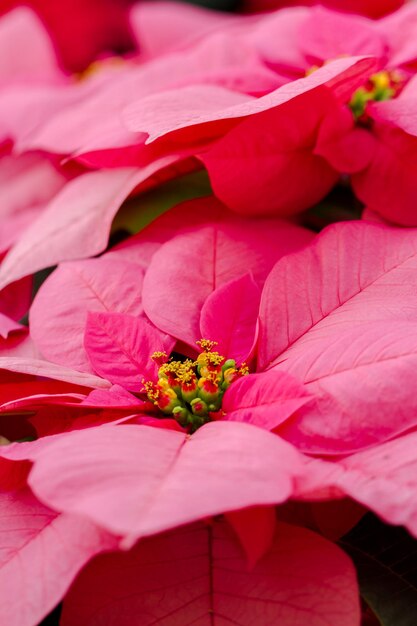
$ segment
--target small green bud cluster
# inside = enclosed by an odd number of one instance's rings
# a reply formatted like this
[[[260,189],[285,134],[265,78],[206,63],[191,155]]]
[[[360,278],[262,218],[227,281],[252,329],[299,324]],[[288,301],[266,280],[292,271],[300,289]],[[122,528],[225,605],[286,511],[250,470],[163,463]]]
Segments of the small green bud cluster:
[[[203,339],[197,343],[202,350],[195,361],[188,359],[184,361],[169,360],[163,352],[157,352],[152,357],[159,365],[157,382],[149,381],[144,382],[144,390],[149,400],[166,416],[172,416],[182,426],[193,432],[207,422],[220,417],[223,413],[221,408],[223,396],[228,387],[237,379],[249,373],[247,366],[243,364],[238,368],[234,359],[227,359],[213,349],[217,342]]]
[[[383,101],[393,99],[399,92],[404,81],[402,76],[397,72],[384,70],[371,76],[367,85],[359,88],[355,91],[349,103],[349,106],[356,120],[363,119],[366,113],[366,108],[369,102]]]

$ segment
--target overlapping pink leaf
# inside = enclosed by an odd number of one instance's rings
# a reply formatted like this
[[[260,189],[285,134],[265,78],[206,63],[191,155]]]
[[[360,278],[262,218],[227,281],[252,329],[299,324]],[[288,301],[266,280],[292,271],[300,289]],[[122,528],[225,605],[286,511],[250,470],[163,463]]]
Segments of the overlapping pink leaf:
[[[170,626],[190,624],[205,626],[232,623],[241,626],[278,623],[304,626],[307,620],[313,626],[320,626],[326,621],[342,626],[358,626],[360,621],[355,572],[349,558],[337,547],[321,537],[305,529],[279,523],[271,551],[252,569],[248,571],[243,554],[235,538],[224,522],[217,522],[212,526],[194,525],[144,541],[126,555],[106,555],[97,558],[82,572],[65,600],[62,619],[63,626],[75,626],[80,623],[92,626],[112,620],[121,626],[130,626],[135,619],[143,626],[160,623]]]
[[[417,312],[413,285],[417,280],[417,233],[413,230],[406,231],[360,222],[331,226],[310,248],[277,263],[267,280],[261,304],[258,365],[261,370],[269,367],[294,375],[317,399],[315,406],[310,405],[280,430],[282,435],[306,449],[325,452],[340,452],[352,450],[378,443],[415,426],[416,402],[413,390],[414,373],[417,356],[416,332]]]

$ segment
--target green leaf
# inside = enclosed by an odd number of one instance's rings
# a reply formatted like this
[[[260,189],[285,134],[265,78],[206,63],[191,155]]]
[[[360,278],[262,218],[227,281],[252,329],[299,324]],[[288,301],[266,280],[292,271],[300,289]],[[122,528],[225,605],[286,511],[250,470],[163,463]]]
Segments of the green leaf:
[[[381,622],[381,626],[417,626],[417,541],[410,536],[403,528],[388,526],[369,513],[340,543],[341,547],[350,555],[356,565],[362,596]]]
[[[114,219],[112,227],[112,233],[122,230],[132,234],[137,233],[158,217],[171,208],[183,201],[210,195],[212,192],[207,172],[202,170],[172,180],[136,197],[130,199],[125,202]]]

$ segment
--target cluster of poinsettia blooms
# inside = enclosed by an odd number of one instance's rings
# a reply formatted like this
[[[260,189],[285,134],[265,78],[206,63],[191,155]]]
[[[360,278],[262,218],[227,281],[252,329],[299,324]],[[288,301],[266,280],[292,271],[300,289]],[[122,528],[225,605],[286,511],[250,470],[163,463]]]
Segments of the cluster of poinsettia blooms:
[[[335,541],[368,510],[417,536],[417,297],[417,5],[397,2],[328,2],[326,7],[251,1],[247,9],[268,8],[274,11],[247,15],[221,14],[171,2],[138,3],[124,14],[137,49],[121,57],[103,54],[91,66],[75,75],[63,66],[63,55],[34,10],[18,7],[0,17],[0,443],[0,624],[35,626],[63,599],[61,626],[231,624],[360,626],[361,610],[355,567]],[[339,185],[349,186],[363,210],[361,219],[335,222],[318,234],[305,226],[305,214]],[[148,202],[168,186],[176,199],[154,211]]]

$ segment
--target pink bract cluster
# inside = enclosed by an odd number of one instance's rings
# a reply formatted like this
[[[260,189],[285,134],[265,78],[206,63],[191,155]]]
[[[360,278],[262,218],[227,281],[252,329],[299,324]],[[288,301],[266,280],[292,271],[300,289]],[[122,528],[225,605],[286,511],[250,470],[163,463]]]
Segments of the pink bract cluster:
[[[299,6],[294,3],[246,2],[247,14],[217,13],[178,2],[140,2],[128,8],[110,0],[97,8],[93,1],[71,9],[68,24],[80,21],[92,38],[67,47],[68,31],[55,29],[48,2],[11,9],[0,20],[0,625],[36,626],[62,601],[61,626],[274,626],[361,626],[363,613],[354,563],[336,542],[368,511],[417,537],[417,3],[327,1],[324,6]],[[120,26],[133,49],[121,57],[110,50]],[[327,228],[318,228],[313,216],[331,206]],[[336,205],[339,193],[349,198],[350,214]]]

